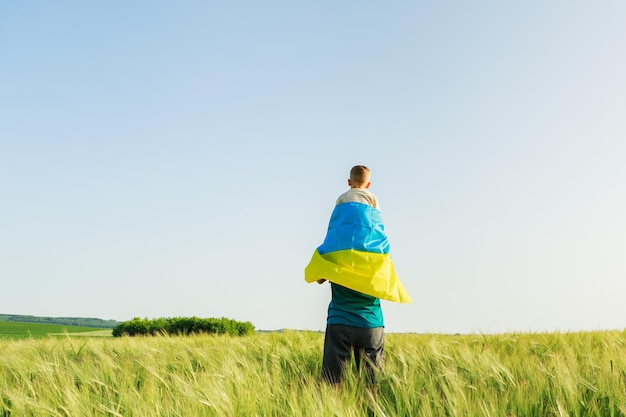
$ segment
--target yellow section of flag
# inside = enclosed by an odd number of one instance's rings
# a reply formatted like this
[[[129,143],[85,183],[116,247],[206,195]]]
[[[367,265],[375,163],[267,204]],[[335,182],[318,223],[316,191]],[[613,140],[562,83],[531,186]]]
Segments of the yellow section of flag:
[[[393,263],[388,253],[384,254],[347,249],[328,253],[322,255],[316,250],[313,255],[311,261],[305,269],[305,281],[309,283],[314,282],[320,279],[325,279],[345,287],[377,298],[400,303],[412,303],[412,300],[397,276]]]

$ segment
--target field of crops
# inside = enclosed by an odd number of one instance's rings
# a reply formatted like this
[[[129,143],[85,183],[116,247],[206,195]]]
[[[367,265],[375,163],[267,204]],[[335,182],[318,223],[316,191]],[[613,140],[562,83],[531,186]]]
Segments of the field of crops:
[[[323,333],[287,332],[283,333],[259,333],[246,337],[214,336],[115,338],[49,338],[22,340],[0,340],[0,416],[137,416],[356,416],[524,416],[626,416],[626,335],[621,332],[601,332],[537,334],[469,335],[465,336],[392,334],[387,336],[385,371],[377,387],[370,387],[353,371],[341,387],[330,386],[319,381]]]
[[[0,321],[0,339],[22,339],[46,337],[51,334],[77,333],[92,332],[96,331],[102,334],[106,332],[111,333],[110,330],[104,330],[91,327],[75,326],[71,326],[56,324],[28,323],[20,322]]]

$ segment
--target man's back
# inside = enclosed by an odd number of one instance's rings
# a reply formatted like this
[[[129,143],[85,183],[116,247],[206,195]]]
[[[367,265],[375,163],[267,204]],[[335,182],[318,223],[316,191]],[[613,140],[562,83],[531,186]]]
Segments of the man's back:
[[[328,308],[328,313],[327,324],[340,324],[363,328],[375,328],[384,326],[384,320],[382,310],[380,304],[380,299],[346,288],[337,284],[331,283],[332,293],[332,298]]]

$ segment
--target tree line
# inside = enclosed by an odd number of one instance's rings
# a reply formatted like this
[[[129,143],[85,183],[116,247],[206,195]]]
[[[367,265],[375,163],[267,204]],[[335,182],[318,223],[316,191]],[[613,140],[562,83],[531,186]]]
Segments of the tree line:
[[[100,328],[114,328],[119,322],[112,320],[106,320],[95,318],[69,317],[42,317],[27,315],[22,315],[0,314],[0,321],[31,323],[54,324],[72,326],[78,326]]]
[[[126,336],[153,335],[166,334],[171,335],[183,335],[207,333],[208,334],[227,334],[235,336],[241,336],[253,333],[255,328],[251,322],[241,322],[226,318],[201,318],[195,317],[188,317],[160,318],[150,319],[146,318],[142,319],[137,317],[119,324],[113,329],[112,333],[114,337]]]

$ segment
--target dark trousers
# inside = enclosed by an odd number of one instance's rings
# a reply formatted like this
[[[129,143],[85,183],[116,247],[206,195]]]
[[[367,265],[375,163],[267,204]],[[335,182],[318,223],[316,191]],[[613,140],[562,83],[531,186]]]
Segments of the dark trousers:
[[[357,370],[359,371],[362,361],[369,381],[374,382],[376,378],[376,373],[382,369],[382,362],[384,355],[384,327],[370,328],[362,328],[351,326],[335,324],[328,324],[326,328],[322,369],[322,376],[325,380],[335,383],[341,382],[346,368],[350,363],[352,353],[354,356]]]

